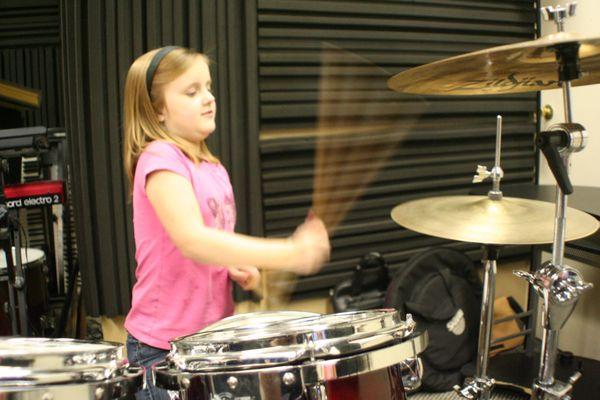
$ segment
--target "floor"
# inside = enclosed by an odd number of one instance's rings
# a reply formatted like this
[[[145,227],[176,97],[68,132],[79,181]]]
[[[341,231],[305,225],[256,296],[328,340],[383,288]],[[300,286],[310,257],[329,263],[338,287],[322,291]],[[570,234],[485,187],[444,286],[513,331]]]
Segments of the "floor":
[[[457,400],[461,399],[457,394],[453,392],[435,393],[430,393],[418,392],[408,396],[408,400]],[[523,394],[518,392],[501,389],[494,389],[491,396],[491,400],[519,400],[530,399],[529,395]]]

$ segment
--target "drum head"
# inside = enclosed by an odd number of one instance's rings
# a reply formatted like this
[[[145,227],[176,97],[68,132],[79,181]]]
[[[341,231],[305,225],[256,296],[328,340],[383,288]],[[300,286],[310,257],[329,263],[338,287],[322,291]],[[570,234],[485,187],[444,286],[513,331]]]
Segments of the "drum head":
[[[250,329],[255,329],[258,327],[265,327],[277,323],[302,318],[318,316],[319,314],[315,313],[296,311],[261,311],[263,312],[258,312],[239,314],[227,317],[204,328],[201,332],[229,330],[233,329],[237,330]]]
[[[42,250],[34,248],[21,248],[21,255],[22,265],[25,266],[29,264],[32,264],[45,258],[45,254]],[[7,263],[5,254],[4,250],[0,250],[0,270],[7,270]],[[15,247],[12,247],[13,258],[13,262],[17,263],[16,262],[16,254]]]
[[[331,358],[349,355],[384,346],[403,339],[414,331],[414,323],[411,319],[403,322],[396,310],[383,309],[323,315],[313,314],[296,316],[287,312],[280,315],[276,312],[243,314],[213,325],[195,334],[174,340],[168,357],[170,364],[184,371],[215,370],[226,368],[240,369],[296,363],[308,360]]]

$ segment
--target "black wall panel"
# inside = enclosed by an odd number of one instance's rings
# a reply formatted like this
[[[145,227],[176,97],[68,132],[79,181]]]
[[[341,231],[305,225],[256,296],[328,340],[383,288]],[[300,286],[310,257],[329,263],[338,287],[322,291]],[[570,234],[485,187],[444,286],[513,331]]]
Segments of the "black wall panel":
[[[338,107],[332,118],[355,118],[362,113],[375,120],[388,121],[403,113],[418,116],[418,131],[411,131],[354,205],[333,237],[333,259],[319,275],[301,279],[295,290],[299,294],[325,290],[349,275],[349,269],[367,251],[382,251],[394,268],[423,247],[450,243],[403,230],[389,220],[391,207],[409,198],[468,192],[476,164],[490,164],[493,158],[495,115],[501,113],[505,116],[504,165],[507,183],[534,181],[534,142],[536,95],[494,97],[398,99],[385,85],[386,78],[404,69],[446,57],[488,47],[532,39],[536,33],[534,0],[510,1],[441,0],[391,1],[276,0],[106,0],[61,0],[60,9],[65,83],[65,123],[70,133],[80,258],[86,307],[91,315],[113,315],[127,313],[134,276],[134,250],[126,183],[121,164],[121,104],[125,75],[132,60],[146,51],[162,45],[177,44],[201,49],[211,57],[218,104],[218,130],[209,143],[229,170],[235,188],[239,220],[238,231],[267,236],[286,236],[301,222],[312,203],[315,141],[314,129],[322,115],[319,105],[323,42],[333,45],[374,64],[380,72],[376,74],[349,59],[339,64],[333,72],[355,81],[355,90],[347,94],[352,107]],[[478,245],[453,243],[466,251],[477,257]],[[505,254],[519,254],[523,249],[506,249]]]
[[[0,79],[41,91],[42,95],[42,101],[39,110],[24,111],[23,123],[27,126],[41,125],[51,127],[59,127],[64,125],[63,110],[62,78],[60,50],[60,27],[59,0],[3,0],[0,4]],[[0,130],[3,124],[0,120]]]
[[[381,251],[392,268],[396,268],[415,252],[430,246],[447,245],[468,251],[475,259],[480,257],[479,246],[427,237],[402,229],[391,220],[390,213],[394,206],[409,199],[449,194],[467,194],[472,188],[471,179],[478,164],[493,166],[496,114],[504,116],[503,154],[504,184],[535,181],[534,132],[537,94],[461,97],[434,97],[400,96],[386,88],[386,80],[400,71],[429,62],[476,50],[536,38],[535,1],[429,0],[404,1],[296,0],[258,0],[258,36],[261,142],[261,163],[265,234],[272,236],[287,235],[300,223],[313,203],[312,191],[316,176],[340,172],[315,170],[315,150],[320,144],[318,127],[322,120],[357,121],[367,118],[374,123],[392,121],[402,114],[417,121],[391,154],[380,154],[387,160],[345,217],[332,238],[332,259],[319,275],[301,278],[294,289],[297,295],[328,289],[350,275],[350,269],[369,251]],[[326,79],[351,82],[339,93],[326,93],[322,82]],[[325,46],[340,48],[349,56],[340,55],[332,64],[324,64]],[[372,161],[373,153],[357,164],[344,166],[345,174],[357,174]],[[514,247],[503,250],[505,256],[526,254],[530,249]],[[338,104],[322,108],[324,101]]]
[[[253,2],[205,0],[159,0],[155,1],[127,0],[88,1],[84,0],[63,0],[61,4],[62,28],[67,94],[67,126],[72,138],[71,149],[73,160],[74,194],[77,205],[77,223],[84,298],[88,313],[92,315],[117,315],[126,313],[130,306],[130,292],[134,277],[135,264],[131,212],[126,179],[122,166],[122,94],[127,71],[133,60],[145,52],[164,45],[180,45],[206,52],[213,61],[212,71],[218,105],[218,131],[209,138],[209,145],[230,171],[235,188],[240,217],[238,227],[242,231],[249,231],[251,215],[258,216],[259,212],[251,213],[250,209],[261,205],[256,201],[251,206],[248,185],[259,176],[258,171],[253,175],[246,166],[251,156],[248,149],[254,139],[254,148],[258,149],[256,111],[249,118],[247,110],[256,108],[256,101],[248,107],[249,90],[256,94],[255,81],[246,79],[246,74],[254,71],[246,59],[257,60],[247,49],[257,35],[246,35],[246,30],[255,31],[255,17],[247,19],[247,15],[257,12]]]

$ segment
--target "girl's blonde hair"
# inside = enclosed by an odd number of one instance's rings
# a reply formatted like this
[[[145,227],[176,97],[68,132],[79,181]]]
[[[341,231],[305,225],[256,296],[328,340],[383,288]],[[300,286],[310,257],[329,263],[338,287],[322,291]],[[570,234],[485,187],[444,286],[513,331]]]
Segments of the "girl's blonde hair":
[[[161,140],[173,143],[179,147],[189,159],[197,163],[203,161],[218,163],[218,159],[210,152],[204,140],[199,145],[191,143],[168,132],[159,121],[158,114],[164,107],[164,87],[183,73],[199,58],[209,64],[209,59],[202,54],[190,49],[182,48],[176,48],[165,55],[155,72],[149,95],[146,85],[146,73],[153,57],[160,49],[150,51],[137,58],[131,66],[128,72],[125,85],[124,100],[124,166],[128,176],[130,185],[132,186],[137,162],[142,152],[152,141]]]

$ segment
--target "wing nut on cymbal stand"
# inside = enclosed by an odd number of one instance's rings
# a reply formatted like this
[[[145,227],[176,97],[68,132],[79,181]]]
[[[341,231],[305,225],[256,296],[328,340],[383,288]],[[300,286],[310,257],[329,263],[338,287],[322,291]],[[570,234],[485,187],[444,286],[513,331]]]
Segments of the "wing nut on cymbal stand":
[[[472,183],[480,183],[491,177],[493,183],[493,188],[487,193],[491,200],[502,200],[502,193],[500,190],[500,180],[504,177],[504,173],[500,165],[501,146],[502,126],[502,116],[498,114],[497,118],[496,135],[495,158],[494,166],[490,172],[486,166],[479,165],[477,166],[476,175],[473,176]]]
[[[566,7],[558,5],[556,7],[552,6],[542,7],[541,12],[545,20],[553,21],[557,24],[559,33],[560,32],[564,31],[564,21],[569,17],[575,15],[577,6],[577,2],[570,2],[572,3],[567,3]]]

